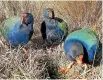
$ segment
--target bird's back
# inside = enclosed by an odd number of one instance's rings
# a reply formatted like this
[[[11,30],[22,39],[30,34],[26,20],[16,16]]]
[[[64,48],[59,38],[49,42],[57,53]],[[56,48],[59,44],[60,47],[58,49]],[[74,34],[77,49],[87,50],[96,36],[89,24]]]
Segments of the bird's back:
[[[57,43],[57,44],[63,41],[64,39],[64,38],[68,32],[68,29],[66,28],[68,28],[66,24],[62,19],[56,17],[53,19],[46,19],[48,18],[45,19],[46,33],[47,39],[48,41]]]
[[[71,43],[73,41],[78,42],[82,44],[83,44],[83,45],[86,49],[88,53],[89,60],[92,61],[94,57],[94,54],[98,51],[99,45],[99,41],[96,34],[91,30],[89,29],[81,29],[76,31],[75,31],[69,34],[65,41],[64,46],[65,51],[69,50],[68,49],[69,43]]]
[[[57,20],[57,24],[59,28],[63,31],[63,32],[65,36],[68,32],[68,27],[65,21],[61,19],[56,17],[55,20]]]
[[[27,25],[28,24],[22,24],[21,22],[21,18],[16,16],[12,17],[11,17],[4,21],[1,26],[1,32],[2,34],[12,46],[15,46],[13,47],[20,45],[18,44],[24,45],[25,44],[30,40],[33,33],[33,22]]]
[[[14,26],[18,20],[19,21],[20,21],[20,17],[14,16],[15,17],[11,17],[6,20],[4,20],[0,26],[0,30],[2,35],[7,39],[8,34]]]

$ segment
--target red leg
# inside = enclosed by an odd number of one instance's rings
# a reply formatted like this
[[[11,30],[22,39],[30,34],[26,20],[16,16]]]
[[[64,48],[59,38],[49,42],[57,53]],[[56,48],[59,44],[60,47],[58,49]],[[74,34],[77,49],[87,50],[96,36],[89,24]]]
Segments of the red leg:
[[[70,70],[75,62],[74,61],[72,62],[65,68],[61,68],[60,67],[59,72],[61,72],[65,74],[69,71],[69,68]]]
[[[24,58],[27,59],[28,57],[28,49],[29,48],[26,47],[22,48],[24,52]]]

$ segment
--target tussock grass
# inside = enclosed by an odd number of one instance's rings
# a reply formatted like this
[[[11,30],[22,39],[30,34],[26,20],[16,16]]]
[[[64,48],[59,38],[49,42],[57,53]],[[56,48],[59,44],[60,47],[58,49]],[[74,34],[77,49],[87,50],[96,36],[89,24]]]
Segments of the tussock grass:
[[[28,56],[29,56],[27,60],[25,61],[23,61],[23,57],[24,53],[23,54],[22,47],[20,46],[18,47],[13,49],[13,48],[8,47],[4,48],[4,46],[1,46],[0,49],[1,53],[0,51],[0,78],[2,79],[6,79],[10,78],[15,79],[52,79],[50,78],[58,79],[62,78],[77,79],[85,79],[83,78],[92,79],[101,79],[101,68],[102,64],[98,66],[95,67],[91,65],[89,65],[89,69],[87,70],[91,70],[86,74],[82,75],[80,75],[79,71],[83,69],[78,66],[79,65],[74,65],[66,75],[62,75],[62,74],[58,72],[58,68],[61,67],[65,67],[67,66],[69,62],[67,56],[66,58],[64,51],[63,52],[63,47],[62,45],[64,44],[61,44],[53,48],[46,48],[48,49],[38,48],[40,49],[33,47],[35,45],[33,45],[29,42],[27,46],[28,46],[29,50]],[[100,62],[100,59],[101,55],[102,54],[98,55],[95,62]],[[42,44],[43,43],[38,43],[37,47],[38,46],[39,48]]]

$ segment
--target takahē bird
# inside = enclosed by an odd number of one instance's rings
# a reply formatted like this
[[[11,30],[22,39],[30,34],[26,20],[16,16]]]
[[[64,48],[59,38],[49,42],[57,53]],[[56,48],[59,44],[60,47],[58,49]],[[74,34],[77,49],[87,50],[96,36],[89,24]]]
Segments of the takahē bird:
[[[58,44],[63,41],[66,36],[68,32],[68,28],[67,25],[62,19],[55,17],[54,12],[54,10],[50,8],[47,8],[45,11],[44,16],[44,20],[41,25],[41,31],[42,37],[44,42],[48,42],[46,43],[51,45],[52,44]]]
[[[89,62],[89,63],[93,62],[95,54],[98,52],[99,48],[99,40],[97,36],[94,31],[93,31],[90,29],[79,29],[81,30],[77,30],[69,34],[66,39],[64,43],[64,49],[65,53],[71,62],[68,66],[67,68],[61,68],[61,72],[65,72],[64,73],[68,72],[68,71],[72,66],[76,61],[81,67],[82,64],[82,66],[84,65],[86,71],[87,67],[87,63]]]
[[[23,45],[22,46],[28,43],[28,42],[31,38],[33,34],[33,26],[34,20],[33,15],[27,12],[22,12],[21,16],[22,17],[16,16],[11,17],[6,20],[4,20],[0,26],[1,32],[1,33],[4,37],[11,45],[11,46],[15,47],[19,45]],[[24,48],[23,49],[26,53],[26,48]]]

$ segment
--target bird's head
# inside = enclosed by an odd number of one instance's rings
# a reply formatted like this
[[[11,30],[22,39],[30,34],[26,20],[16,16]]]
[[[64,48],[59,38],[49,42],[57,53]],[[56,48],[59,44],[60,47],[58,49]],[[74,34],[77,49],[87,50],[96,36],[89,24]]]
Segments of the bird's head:
[[[54,18],[54,10],[51,8],[47,8],[44,13],[44,17],[47,18]]]
[[[75,61],[76,59],[76,61],[80,66],[83,62],[83,58],[84,52],[83,46],[80,42],[74,41],[73,40],[70,44],[69,50],[69,54]]]
[[[33,15],[29,13],[24,11],[25,12],[22,12],[21,16],[21,20],[22,24],[27,24],[27,25],[34,22]]]

